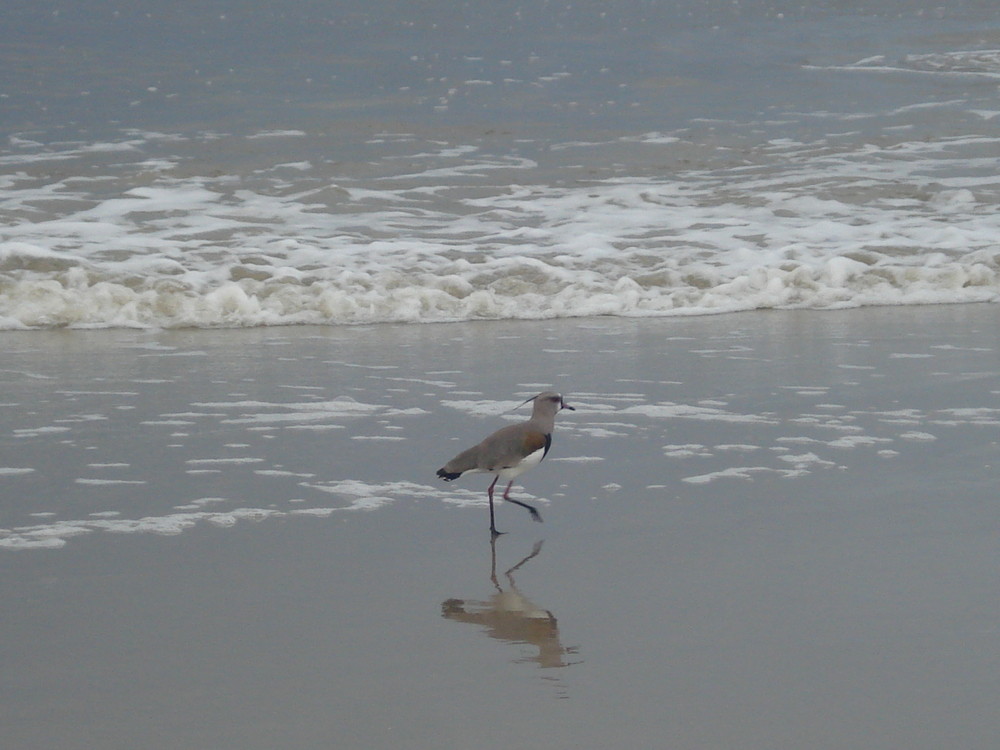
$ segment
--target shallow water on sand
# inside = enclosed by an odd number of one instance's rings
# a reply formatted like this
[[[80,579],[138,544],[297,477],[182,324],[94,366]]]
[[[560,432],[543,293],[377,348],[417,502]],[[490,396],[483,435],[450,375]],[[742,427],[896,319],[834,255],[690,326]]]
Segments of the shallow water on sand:
[[[2,727],[10,747],[344,747],[605,747],[617,744],[682,748],[990,748],[998,728],[992,691],[1000,648],[996,629],[994,509],[1000,360],[992,305],[818,313],[797,311],[654,321],[590,320],[405,327],[264,329],[236,332],[66,332],[4,334],[4,398],[0,413],[1,585],[5,603]],[[501,503],[497,524],[508,533],[490,546],[483,479],[441,485],[433,473],[453,452],[524,412],[507,412],[518,400],[553,385],[579,410],[559,414],[551,455],[516,486],[517,496],[539,504],[546,523],[534,525],[522,509]]]

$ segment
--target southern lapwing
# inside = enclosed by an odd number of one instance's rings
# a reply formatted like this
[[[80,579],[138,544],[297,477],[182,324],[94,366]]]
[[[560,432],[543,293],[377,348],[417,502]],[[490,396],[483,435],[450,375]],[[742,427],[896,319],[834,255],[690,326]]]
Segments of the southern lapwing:
[[[532,416],[528,421],[502,428],[486,438],[479,444],[460,453],[437,472],[437,476],[446,481],[452,481],[468,473],[488,473],[496,475],[488,490],[491,532],[494,538],[501,533],[496,530],[493,498],[494,488],[499,479],[509,480],[502,499],[526,508],[534,521],[543,521],[537,509],[526,503],[510,498],[509,493],[514,479],[542,461],[551,446],[555,415],[563,408],[575,409],[564,402],[560,394],[552,392],[542,392],[523,403],[534,402]]]

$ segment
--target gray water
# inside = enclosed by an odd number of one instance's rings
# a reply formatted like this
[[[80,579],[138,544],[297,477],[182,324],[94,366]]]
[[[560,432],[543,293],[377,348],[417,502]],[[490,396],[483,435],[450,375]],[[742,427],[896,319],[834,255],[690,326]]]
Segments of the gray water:
[[[775,112],[860,111],[898,106],[929,85],[920,78],[864,76],[818,77],[802,66],[849,65],[878,54],[895,64],[908,55],[997,47],[998,10],[989,0],[937,4],[914,1],[740,2],[644,2],[637,0],[496,3],[478,2],[213,2],[181,5],[161,2],[42,2],[8,3],[2,32],[5,42],[0,73],[4,130],[70,133],[120,128],[246,131],[267,128],[368,125],[437,128],[534,128],[576,132],[674,129],[700,119],[746,122]],[[965,89],[984,88],[983,80],[971,76]],[[776,133],[788,125],[769,123]],[[995,78],[984,89],[995,91]]]

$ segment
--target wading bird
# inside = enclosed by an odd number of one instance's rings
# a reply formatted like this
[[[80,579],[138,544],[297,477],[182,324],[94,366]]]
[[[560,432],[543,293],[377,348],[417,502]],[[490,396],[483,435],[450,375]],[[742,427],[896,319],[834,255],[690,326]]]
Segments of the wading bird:
[[[495,537],[501,533],[496,530],[493,499],[494,487],[501,478],[508,482],[502,499],[526,508],[530,513],[533,520],[541,523],[542,519],[536,508],[524,502],[510,498],[509,493],[514,479],[540,462],[546,455],[551,445],[555,415],[563,408],[576,410],[564,402],[560,394],[553,392],[542,392],[523,403],[534,402],[532,416],[526,422],[501,428],[476,445],[460,453],[437,472],[437,476],[449,482],[469,473],[491,473],[494,478],[488,489],[491,534]]]

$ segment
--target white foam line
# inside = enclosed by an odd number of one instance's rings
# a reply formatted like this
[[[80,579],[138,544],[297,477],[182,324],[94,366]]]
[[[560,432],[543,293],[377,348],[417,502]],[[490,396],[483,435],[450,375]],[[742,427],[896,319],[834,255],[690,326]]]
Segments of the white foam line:
[[[751,480],[755,474],[768,473],[773,473],[783,477],[797,477],[807,475],[808,471],[801,469],[778,469],[759,466],[755,467],[732,467],[719,471],[705,474],[682,478],[684,482],[695,484],[704,484],[722,479],[738,479]]]
[[[775,425],[781,423],[771,416],[748,414],[740,414],[719,409],[668,402],[661,402],[656,404],[628,407],[617,413],[633,414],[660,419],[687,419],[707,421],[716,421],[736,423],[751,423]]]
[[[865,435],[853,435],[842,437],[826,443],[831,447],[845,449],[853,449],[862,446],[870,447],[880,444],[893,442],[892,438],[882,438]]]
[[[46,427],[28,428],[19,428],[12,431],[15,437],[30,437],[47,434],[62,433],[70,431],[71,428],[59,426],[44,426]]]
[[[603,427],[592,427],[584,426],[568,425],[560,429],[563,431],[590,436],[590,437],[606,439],[611,438],[627,437],[630,433],[618,430],[610,430]]]
[[[250,457],[221,457],[218,458],[189,459],[185,461],[186,464],[195,465],[206,465],[243,464],[260,463],[264,462],[264,458]]]
[[[144,480],[133,480],[111,479],[85,478],[77,478],[73,481],[78,484],[99,486],[104,485],[144,485],[148,483]]]
[[[516,401],[466,400],[442,400],[440,405],[451,408],[477,416],[501,416],[506,411],[516,408],[521,403]]]
[[[326,431],[347,429],[345,425],[333,424],[325,424],[321,425],[311,424],[296,424],[283,427],[283,429],[290,430]],[[271,428],[261,427],[251,429],[264,430]]]
[[[16,550],[35,549],[50,549],[62,547],[73,537],[98,532],[121,534],[146,533],[174,536],[204,522],[220,527],[232,527],[242,520],[256,521],[293,516],[325,517],[338,512],[360,510],[371,511],[402,499],[435,499],[459,505],[480,505],[485,503],[485,493],[458,490],[443,498],[440,488],[409,482],[367,482],[359,480],[339,480],[327,482],[303,482],[300,486],[338,496],[347,502],[345,506],[283,510],[268,508],[237,508],[232,510],[213,512],[199,509],[210,504],[226,502],[225,498],[202,498],[180,508],[186,511],[133,519],[113,518],[104,513],[81,520],[62,521],[0,530],[0,549]]]
[[[836,462],[820,458],[817,454],[810,452],[809,453],[794,455],[785,455],[779,456],[780,460],[793,464],[796,469],[804,469],[813,466],[827,467],[836,466]]]
[[[937,437],[930,433],[919,431],[909,431],[900,434],[899,437],[904,440],[920,442],[929,442],[937,440]]]
[[[803,68],[809,70],[821,70],[828,71],[882,73],[911,74],[930,76],[959,77],[985,78],[994,79],[1000,78],[1000,74],[987,71],[932,70],[887,65],[877,66],[862,66],[856,65],[822,66],[804,65]]]
[[[674,458],[709,457],[713,455],[704,445],[698,444],[679,444],[675,445],[665,445],[661,448],[667,457]]]
[[[201,408],[240,410],[246,412],[253,410],[274,410],[248,413],[221,420],[226,424],[264,424],[298,422],[308,422],[335,419],[349,419],[372,414],[387,409],[382,405],[364,403],[342,398],[327,401],[282,403],[276,402],[242,401],[203,403],[192,404],[196,407]]]

